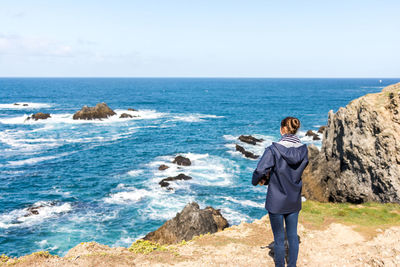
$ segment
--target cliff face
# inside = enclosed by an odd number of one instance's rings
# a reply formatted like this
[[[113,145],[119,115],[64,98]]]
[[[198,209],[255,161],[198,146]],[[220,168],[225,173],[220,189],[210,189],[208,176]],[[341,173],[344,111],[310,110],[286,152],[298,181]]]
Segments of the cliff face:
[[[400,203],[400,83],[385,88],[379,93],[366,95],[350,102],[345,108],[341,108],[335,113],[331,110],[328,115],[328,124],[324,134],[321,151],[314,146],[309,147],[310,162],[303,175],[304,193],[307,198],[323,201],[346,202],[361,203],[367,201],[392,202]]]

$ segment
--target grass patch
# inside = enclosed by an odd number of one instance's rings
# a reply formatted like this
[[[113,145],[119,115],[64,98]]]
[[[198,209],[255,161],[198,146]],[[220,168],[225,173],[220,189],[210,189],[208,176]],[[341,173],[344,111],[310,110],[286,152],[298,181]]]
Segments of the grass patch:
[[[146,240],[139,239],[133,243],[129,249],[129,251],[136,253],[146,254],[150,253],[154,251],[166,251],[169,249],[168,248],[157,243],[156,243]]]
[[[400,204],[386,203],[379,203],[369,202],[361,204],[339,203],[324,203],[308,200],[303,203],[302,210],[300,213],[300,222],[306,225],[310,225],[317,228],[323,227],[330,222],[336,222],[351,225],[356,225],[359,231],[363,231],[374,230],[378,228],[383,229],[393,226],[400,226]]]

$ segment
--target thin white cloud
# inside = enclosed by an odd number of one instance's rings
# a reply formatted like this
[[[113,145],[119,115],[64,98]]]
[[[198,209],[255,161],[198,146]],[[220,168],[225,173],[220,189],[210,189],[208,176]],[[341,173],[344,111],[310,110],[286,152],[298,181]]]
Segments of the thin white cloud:
[[[23,56],[56,57],[69,57],[74,56],[74,50],[72,46],[68,44],[65,44],[55,41],[44,38],[34,37],[26,37],[13,34],[0,34],[0,55],[14,55]]]

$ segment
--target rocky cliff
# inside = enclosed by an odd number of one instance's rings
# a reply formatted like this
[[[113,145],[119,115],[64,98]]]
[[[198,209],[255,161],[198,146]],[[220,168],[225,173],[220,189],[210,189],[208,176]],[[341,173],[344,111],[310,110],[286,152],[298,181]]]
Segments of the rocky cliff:
[[[328,124],[323,137],[321,152],[314,146],[309,146],[309,152],[310,162],[303,175],[304,186],[303,191],[306,198],[324,201],[362,203],[367,201],[394,202],[400,203],[400,83],[384,88],[381,93],[368,94],[350,102],[346,107],[342,107],[335,113],[331,110],[328,115]]]

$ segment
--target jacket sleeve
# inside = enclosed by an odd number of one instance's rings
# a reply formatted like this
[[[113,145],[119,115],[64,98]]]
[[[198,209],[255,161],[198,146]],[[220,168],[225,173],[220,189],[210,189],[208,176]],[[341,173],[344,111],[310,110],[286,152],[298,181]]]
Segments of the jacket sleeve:
[[[267,147],[269,148],[266,148],[263,155],[258,163],[257,167],[253,173],[252,179],[252,183],[255,187],[258,184],[262,177],[266,175],[274,166],[274,156],[272,153],[271,148]]]

